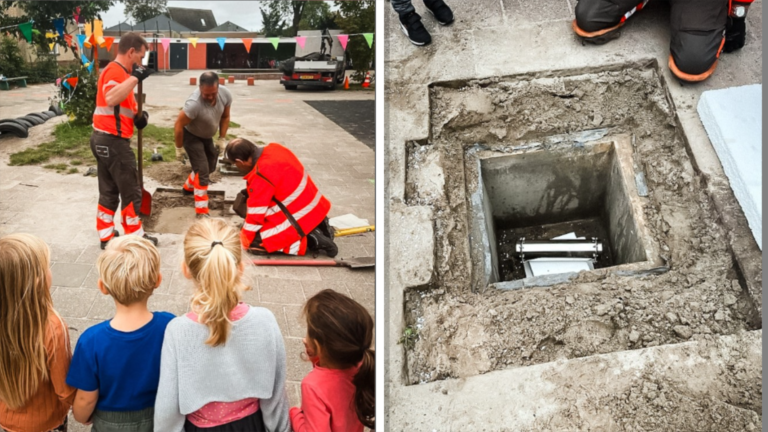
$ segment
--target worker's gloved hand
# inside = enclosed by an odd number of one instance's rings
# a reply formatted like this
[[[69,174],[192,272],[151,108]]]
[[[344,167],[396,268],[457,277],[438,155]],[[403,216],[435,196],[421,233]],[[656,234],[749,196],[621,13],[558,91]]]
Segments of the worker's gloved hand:
[[[175,148],[176,154],[176,160],[183,163],[186,155],[186,153],[183,147],[177,147]]]
[[[725,41],[722,49],[727,53],[735,51],[742,48],[744,46],[746,37],[746,16],[750,3],[734,1],[731,6],[727,20],[726,29]]]
[[[154,72],[154,70],[147,67],[141,66],[134,64],[132,74],[135,77],[141,82]]]
[[[137,113],[134,117],[134,123],[135,127],[139,129],[143,129],[147,126],[148,122],[149,114],[145,111],[140,112],[142,113]]]
[[[214,144],[218,152],[218,154],[223,154],[227,144],[226,138],[224,137],[219,136],[216,140],[215,138]]]

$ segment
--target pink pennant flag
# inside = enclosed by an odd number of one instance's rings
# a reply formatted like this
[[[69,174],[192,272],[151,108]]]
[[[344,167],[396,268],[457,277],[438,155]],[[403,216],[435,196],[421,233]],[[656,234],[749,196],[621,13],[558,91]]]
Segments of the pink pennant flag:
[[[348,35],[344,35],[341,34],[337,35],[339,42],[340,42],[343,49],[346,50],[346,48],[349,36]]]
[[[306,37],[304,36],[298,36],[296,37],[295,38],[296,42],[302,49],[305,47]]]
[[[162,38],[161,41],[161,43],[165,52],[168,52],[170,43],[170,39],[168,38]]]

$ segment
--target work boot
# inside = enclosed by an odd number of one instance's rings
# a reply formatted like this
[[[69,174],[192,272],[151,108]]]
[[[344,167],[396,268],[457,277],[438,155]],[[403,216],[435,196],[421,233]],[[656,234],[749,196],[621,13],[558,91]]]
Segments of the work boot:
[[[200,220],[201,219],[210,219],[210,215],[206,213],[206,214],[199,213],[197,214],[196,215],[196,219]]]
[[[183,196],[190,196],[194,195],[194,193],[193,191],[189,191],[183,188],[182,189]]]
[[[101,241],[100,243],[100,247],[103,251],[106,247],[109,241],[109,240],[105,241]],[[113,238],[115,237],[119,237],[120,234],[119,233],[117,230],[113,230]]]
[[[332,239],[335,238],[335,229],[329,224],[329,220],[327,217],[318,225],[317,229],[318,227],[324,235]]]
[[[424,3],[428,10],[434,17],[436,21],[440,24],[444,26],[449,25],[454,21],[454,17],[452,11],[448,5],[442,0],[425,0]]]
[[[329,257],[334,258],[338,253],[338,248],[335,244],[332,237],[326,236],[320,229],[316,228],[307,236],[307,247],[313,251],[322,251]]]
[[[431,37],[429,33],[423,25],[421,21],[421,17],[416,12],[412,12],[405,15],[400,16],[401,28],[403,32],[410,40],[414,45],[423,46],[431,43]]]
[[[153,245],[157,247],[158,245],[158,239],[155,237],[150,236],[146,234],[144,234],[143,237],[144,239],[148,240],[153,243]]]

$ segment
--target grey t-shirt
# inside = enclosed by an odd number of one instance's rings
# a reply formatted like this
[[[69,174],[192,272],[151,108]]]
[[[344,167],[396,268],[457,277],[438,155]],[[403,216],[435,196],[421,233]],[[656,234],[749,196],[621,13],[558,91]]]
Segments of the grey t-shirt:
[[[185,128],[191,133],[201,138],[212,138],[217,132],[224,109],[232,104],[232,96],[228,89],[222,86],[218,88],[217,103],[213,106],[209,105],[201,98],[201,94],[199,88],[194,91],[190,97],[186,100],[183,110],[186,116],[192,120]]]

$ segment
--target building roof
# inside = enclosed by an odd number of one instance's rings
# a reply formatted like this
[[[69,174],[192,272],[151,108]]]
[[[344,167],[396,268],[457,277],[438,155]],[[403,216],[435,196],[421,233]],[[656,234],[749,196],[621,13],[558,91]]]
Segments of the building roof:
[[[190,32],[191,30],[185,26],[173,20],[164,14],[162,14],[131,26],[129,23],[121,23],[115,26],[104,29],[104,31],[124,31],[147,32],[155,32],[156,30],[165,31],[171,30],[177,32]]]
[[[167,9],[168,13],[173,20],[185,26],[191,31],[204,32],[217,27],[216,19],[212,11],[207,9],[192,9],[186,8],[168,7]]]
[[[228,21],[208,31],[212,32],[233,32],[238,31],[236,32],[248,31],[248,30],[234,23]]]
[[[104,31],[132,31],[133,26],[130,24],[126,22],[122,22],[117,25],[110,27],[104,29]]]

